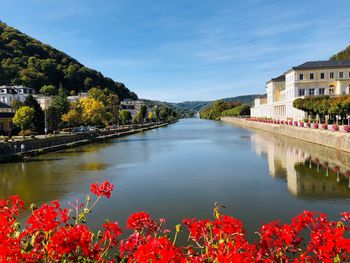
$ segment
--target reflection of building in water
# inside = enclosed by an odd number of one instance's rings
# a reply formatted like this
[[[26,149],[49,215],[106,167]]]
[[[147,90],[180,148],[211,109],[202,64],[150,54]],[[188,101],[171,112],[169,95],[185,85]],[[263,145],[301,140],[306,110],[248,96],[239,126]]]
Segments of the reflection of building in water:
[[[350,164],[350,155],[346,153],[332,153],[333,150],[320,146],[298,141],[282,136],[259,132],[252,135],[252,141],[254,141],[255,150],[258,155],[265,156],[268,162],[269,170],[270,175],[276,178],[282,178],[287,180],[287,186],[290,193],[297,196],[316,198],[339,198],[350,197],[350,180],[349,176]],[[343,154],[349,156],[342,156]]]

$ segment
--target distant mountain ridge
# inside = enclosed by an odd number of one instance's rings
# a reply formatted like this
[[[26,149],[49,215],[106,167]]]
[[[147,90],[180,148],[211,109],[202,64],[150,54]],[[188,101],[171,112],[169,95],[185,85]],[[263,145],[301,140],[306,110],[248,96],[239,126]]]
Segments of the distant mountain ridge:
[[[106,88],[118,94],[121,99],[129,98],[132,99],[137,99],[137,95],[129,90],[122,82],[116,82],[110,78],[103,76],[101,72],[86,67],[75,59],[71,57],[63,52],[41,42],[0,21],[0,85],[24,85],[38,90],[44,85],[53,85],[57,87],[62,87],[70,91],[74,90],[75,92],[86,91],[92,87]]]
[[[201,111],[206,108],[210,106],[211,104],[215,102],[216,101],[184,101],[186,102],[176,103],[169,103],[174,106],[185,110],[196,111],[196,112]],[[244,95],[233,97],[224,98],[218,100],[222,100],[226,102],[234,102],[244,104],[249,104],[251,105],[256,97],[261,96],[261,94],[253,94],[249,95]]]
[[[180,111],[189,112],[198,112],[208,107],[217,100],[209,101],[186,101],[177,103],[167,102],[158,101],[154,100],[150,100],[142,99],[144,101],[149,105],[153,104],[154,105],[161,105],[176,109]],[[245,95],[239,96],[220,99],[226,102],[233,102],[252,105],[253,102],[256,97],[261,96],[261,94],[252,94],[250,95]]]

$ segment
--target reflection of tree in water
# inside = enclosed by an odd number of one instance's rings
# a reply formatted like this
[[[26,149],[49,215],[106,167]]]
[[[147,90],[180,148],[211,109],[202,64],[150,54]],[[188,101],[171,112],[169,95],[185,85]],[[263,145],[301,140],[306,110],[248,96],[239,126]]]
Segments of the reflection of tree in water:
[[[298,196],[306,197],[329,198],[346,198],[350,197],[349,179],[350,171],[343,170],[338,166],[330,165],[326,162],[321,162],[317,159],[312,160],[311,158],[307,158],[304,163],[297,163],[294,167],[297,173],[298,181]]]

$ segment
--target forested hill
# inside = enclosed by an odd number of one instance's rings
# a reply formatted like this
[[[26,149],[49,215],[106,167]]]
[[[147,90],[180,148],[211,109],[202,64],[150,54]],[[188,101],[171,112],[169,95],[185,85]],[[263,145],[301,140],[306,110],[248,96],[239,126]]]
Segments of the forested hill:
[[[70,91],[74,90],[76,92],[85,91],[93,87],[106,88],[117,93],[121,99],[127,98],[136,99],[137,95],[126,88],[124,84],[103,76],[100,72],[86,67],[73,58],[64,53],[29,36],[11,27],[0,21],[0,85],[24,85],[38,90],[44,85],[53,85],[57,87],[62,87]]]
[[[180,108],[184,110],[195,111],[195,112],[200,111],[211,106],[214,102],[215,101],[185,101],[187,102],[175,103],[169,103],[172,105],[178,108]],[[220,99],[221,100],[227,102],[237,103],[244,104],[252,104],[255,98],[261,95],[255,94],[251,94],[253,95],[245,95]]]
[[[343,50],[336,54],[331,57],[331,60],[350,60],[350,45]]]

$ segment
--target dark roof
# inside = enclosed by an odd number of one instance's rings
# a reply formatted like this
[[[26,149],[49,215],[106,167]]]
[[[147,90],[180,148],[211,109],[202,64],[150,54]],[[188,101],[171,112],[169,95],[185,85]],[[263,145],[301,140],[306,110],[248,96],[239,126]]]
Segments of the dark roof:
[[[271,81],[285,81],[285,75],[283,74],[275,78],[272,78]]]
[[[335,68],[350,67],[350,60],[328,60],[326,61],[309,61],[302,64],[298,66],[291,68],[294,69],[307,69],[326,68]]]
[[[0,108],[13,108],[7,104],[6,104],[2,102],[0,102]]]

